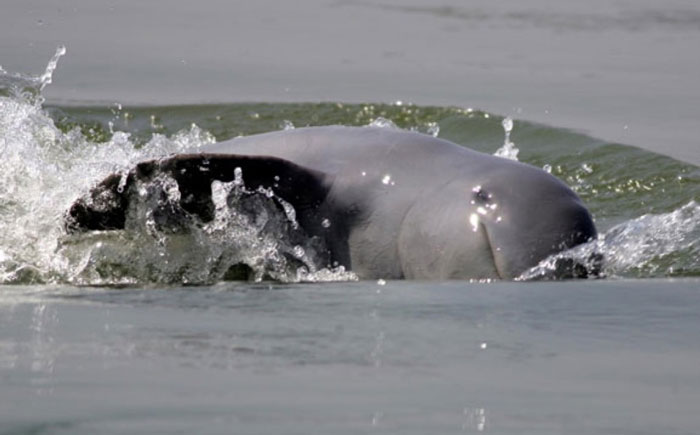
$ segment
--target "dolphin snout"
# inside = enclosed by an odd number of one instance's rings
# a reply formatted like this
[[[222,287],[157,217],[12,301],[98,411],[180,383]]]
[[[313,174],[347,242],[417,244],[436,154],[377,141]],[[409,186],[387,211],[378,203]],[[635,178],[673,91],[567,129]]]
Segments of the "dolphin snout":
[[[502,279],[514,279],[543,260],[550,256],[590,241],[598,235],[591,216],[586,208],[577,200],[567,200],[556,206],[548,205],[548,211],[544,214],[532,211],[525,216],[518,219],[511,217],[498,223],[490,223],[484,226],[484,231],[490,244],[496,270]],[[575,265],[568,269],[577,270]],[[561,274],[565,277],[571,274]]]

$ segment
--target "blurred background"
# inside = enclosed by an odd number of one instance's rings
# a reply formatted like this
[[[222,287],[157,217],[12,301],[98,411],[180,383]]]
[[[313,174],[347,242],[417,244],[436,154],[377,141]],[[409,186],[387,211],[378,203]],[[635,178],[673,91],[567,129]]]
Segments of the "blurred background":
[[[61,104],[129,104],[152,105],[219,102],[394,102],[471,107],[560,127],[569,128],[608,140],[635,145],[700,165],[699,121],[700,91],[696,78],[700,77],[700,2],[684,0],[590,0],[585,2],[541,0],[306,0],[293,2],[281,0],[240,1],[128,0],[4,0],[0,17],[0,65],[8,71],[40,74],[59,44],[68,50],[45,93],[50,102]]]

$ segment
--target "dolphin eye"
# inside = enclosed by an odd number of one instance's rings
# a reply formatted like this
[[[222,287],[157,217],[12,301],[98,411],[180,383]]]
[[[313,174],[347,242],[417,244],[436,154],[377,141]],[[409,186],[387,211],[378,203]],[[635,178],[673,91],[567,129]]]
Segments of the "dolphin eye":
[[[480,186],[476,186],[476,187],[472,189],[473,197],[472,201],[473,205],[475,203],[479,203],[483,204],[489,202],[491,198],[491,195]]]

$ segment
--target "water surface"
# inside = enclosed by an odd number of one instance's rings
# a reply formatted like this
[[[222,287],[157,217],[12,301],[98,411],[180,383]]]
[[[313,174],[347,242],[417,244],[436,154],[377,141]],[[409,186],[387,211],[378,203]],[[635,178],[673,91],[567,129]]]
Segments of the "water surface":
[[[700,374],[697,369],[700,329],[696,314],[700,308],[699,280],[642,280],[602,282],[464,284],[395,282],[310,285],[222,285],[201,288],[101,289],[54,287],[3,287],[0,308],[0,379],[3,384],[0,433],[161,433],[187,431],[210,433],[350,433],[653,434],[693,434],[700,426],[696,405],[700,397]]]
[[[698,58],[700,11],[696,2],[600,1],[582,3],[538,1],[428,2],[416,1],[108,2],[63,1],[60,5],[8,0],[0,18],[0,231],[0,434],[149,433],[308,433],[695,434],[699,433],[700,372],[697,368],[700,331],[700,176],[697,132]],[[592,212],[602,237],[565,255],[577,258],[603,252],[605,279],[564,282],[526,281],[548,272],[547,260],[517,282],[353,282],[349,273],[303,274],[286,262],[271,262],[279,282],[221,283],[222,270],[205,266],[220,257],[228,239],[212,232],[193,245],[150,231],[69,237],[63,227],[65,209],[106,175],[140,162],[240,135],[294,127],[331,124],[413,129],[491,154],[512,141],[520,160],[550,171],[578,192]],[[251,249],[244,254],[253,265],[280,252]],[[57,70],[46,60],[64,43],[68,49]],[[504,136],[505,115],[512,118],[512,133]]]

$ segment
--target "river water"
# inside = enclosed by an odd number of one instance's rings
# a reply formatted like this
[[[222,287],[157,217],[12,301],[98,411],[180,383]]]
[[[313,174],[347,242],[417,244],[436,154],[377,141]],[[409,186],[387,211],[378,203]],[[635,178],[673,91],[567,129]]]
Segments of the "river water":
[[[225,284],[200,288],[103,289],[19,286],[3,288],[0,322],[2,400],[0,432],[50,434],[126,433],[358,433],[679,434],[694,434],[700,423],[696,408],[700,394],[700,378],[697,367],[700,345],[698,279],[579,282],[465,284],[461,283],[342,283],[319,285],[275,285]]]
[[[62,2],[60,6],[9,0],[0,17],[0,153],[0,433],[466,433],[698,434],[700,320],[700,147],[697,140],[698,60],[692,53],[700,38],[700,10],[694,2],[597,2],[582,4],[551,2],[444,2],[439,6],[420,1],[254,2]],[[265,270],[279,282],[221,283],[225,271],[209,267],[229,240],[212,231],[194,243],[147,231],[68,236],[63,229],[64,211],[101,178],[137,162],[245,134],[329,123],[415,129],[490,154],[512,141],[520,160],[548,170],[571,186],[590,208],[602,236],[565,256],[580,257],[602,252],[604,279],[563,282],[531,281],[547,272],[548,262],[524,274],[519,282],[356,282],[351,272],[334,270],[302,274],[288,263],[274,262]],[[277,254],[254,247],[243,255],[251,265]]]

